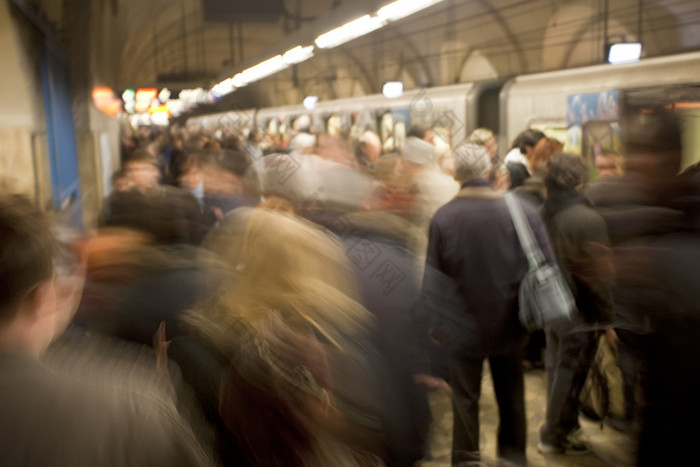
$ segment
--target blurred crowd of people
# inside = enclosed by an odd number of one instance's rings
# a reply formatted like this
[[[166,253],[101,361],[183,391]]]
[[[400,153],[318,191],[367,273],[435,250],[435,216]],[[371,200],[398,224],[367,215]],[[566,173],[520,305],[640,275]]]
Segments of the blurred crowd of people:
[[[3,461],[10,465],[101,465],[410,466],[429,458],[430,390],[451,392],[454,412],[452,465],[480,463],[479,408],[483,361],[488,360],[499,410],[498,456],[513,465],[527,464],[524,372],[544,359],[548,382],[546,418],[537,448],[544,454],[586,454],[591,448],[579,435],[580,394],[601,341],[613,347],[623,378],[625,409],[611,424],[634,435],[638,465],[659,465],[688,457],[700,412],[699,280],[694,268],[700,261],[700,178],[694,166],[680,174],[681,135],[675,118],[661,111],[626,123],[626,155],[600,154],[589,168],[581,157],[562,153],[563,144],[533,129],[522,132],[502,159],[493,132],[480,127],[452,151],[437,148],[431,128],[411,127],[400,151],[384,155],[378,134],[366,130],[354,140],[300,131],[288,141],[267,142],[256,130],[243,137],[173,126],[170,130],[141,128],[123,140],[122,168],[113,175],[113,191],[104,202],[99,228],[88,236],[57,230],[25,198],[0,194],[0,354]],[[518,320],[518,286],[529,267],[503,196],[507,191],[515,195],[548,262],[559,265],[574,296],[577,310],[572,318],[530,336]]]

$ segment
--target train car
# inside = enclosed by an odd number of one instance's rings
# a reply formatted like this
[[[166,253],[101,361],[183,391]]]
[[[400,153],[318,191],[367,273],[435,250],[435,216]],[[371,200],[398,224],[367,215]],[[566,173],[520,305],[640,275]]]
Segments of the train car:
[[[391,99],[378,95],[319,102],[311,111],[302,105],[228,112],[189,119],[187,124],[212,129],[224,128],[237,129],[259,127],[269,134],[275,133],[283,138],[289,129],[309,128],[316,133],[340,134],[356,138],[365,130],[370,129],[379,134],[386,153],[399,149],[410,125],[418,124],[433,128],[443,142],[455,148],[477,127],[488,127],[498,135],[501,154],[505,154],[516,135],[525,128],[536,128],[563,142],[567,151],[580,154],[590,162],[596,153],[603,151],[622,153],[621,123],[625,116],[648,105],[662,105],[677,110],[684,123],[684,167],[700,162],[700,51],[676,55],[645,59],[635,63],[612,65],[599,65],[516,77],[509,80],[462,84],[407,91],[399,98]]]
[[[290,129],[299,130],[307,128],[316,133],[338,134],[357,139],[364,130],[372,130],[379,134],[386,153],[401,148],[402,141],[411,125],[420,125],[432,128],[444,143],[453,147],[464,141],[473,129],[484,126],[498,132],[500,121],[498,99],[503,80],[476,83],[470,83],[407,91],[401,97],[390,99],[380,94],[361,97],[318,102],[312,110],[301,105],[234,111],[195,117],[188,120],[187,125],[193,128],[240,130],[256,127],[262,129],[264,133],[283,135]]]
[[[700,161],[698,138],[700,104],[700,52],[645,59],[635,63],[612,65],[602,65],[522,76],[510,80],[503,88],[500,94],[502,143],[510,143],[519,132],[527,128],[536,128],[565,142],[566,150],[583,155],[589,161],[600,151],[621,152],[621,123],[629,114],[649,105],[663,105],[677,110],[684,122],[684,167]]]

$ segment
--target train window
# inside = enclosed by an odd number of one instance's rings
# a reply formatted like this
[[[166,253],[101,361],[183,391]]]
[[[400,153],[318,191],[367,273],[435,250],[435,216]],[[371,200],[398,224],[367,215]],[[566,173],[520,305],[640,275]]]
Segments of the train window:
[[[650,108],[662,106],[669,110],[675,111],[681,121],[682,137],[682,152],[681,171],[700,162],[700,85],[684,85],[636,89],[629,89],[624,92],[624,115],[628,118],[639,112],[643,112]]]
[[[384,152],[388,153],[393,151],[395,147],[394,132],[394,119],[391,113],[387,113],[382,116],[381,120],[380,129],[380,134],[379,134]]]
[[[397,121],[394,126],[394,132],[393,130],[394,138],[394,150],[398,149],[402,147],[405,141],[407,132],[406,123],[402,121]]]
[[[278,132],[278,123],[276,118],[272,118],[268,121],[267,128],[267,133],[272,135],[276,135]]]
[[[542,131],[547,137],[552,138],[565,143],[565,148],[568,144],[567,131],[567,125],[565,120],[555,120],[533,119],[529,123],[528,128],[530,129]],[[564,149],[568,151],[571,149]]]
[[[439,147],[444,146],[450,147],[451,143],[451,129],[441,126],[434,126],[432,129],[435,135],[434,140],[435,145]]]
[[[332,115],[327,122],[327,134],[331,136],[338,137],[341,133],[341,117],[337,115]]]
[[[622,144],[620,128],[618,122],[598,121],[588,121],[582,126],[581,139],[581,155],[586,162],[591,172],[591,176],[595,176],[595,157],[602,154],[622,154]]]
[[[681,170],[684,170],[693,165],[700,163],[700,102],[684,103],[685,105],[675,107],[681,118],[682,124],[683,149]]]

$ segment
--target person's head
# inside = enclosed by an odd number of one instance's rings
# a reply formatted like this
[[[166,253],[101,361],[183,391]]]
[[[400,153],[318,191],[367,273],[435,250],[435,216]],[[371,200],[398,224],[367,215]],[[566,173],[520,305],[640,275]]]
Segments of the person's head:
[[[573,190],[578,189],[583,185],[587,171],[585,162],[580,156],[564,153],[559,153],[554,155],[549,159],[544,179],[547,190]]]
[[[112,186],[114,191],[118,193],[124,192],[129,190],[135,186],[135,184],[128,174],[124,168],[122,168],[114,172],[112,176]]]
[[[562,143],[555,139],[544,137],[538,141],[528,159],[530,167],[529,166],[531,172],[536,175],[540,175],[545,172],[549,159],[555,154],[562,151],[563,147]]]
[[[72,317],[74,308],[61,306],[61,295],[57,296],[57,289],[54,277],[54,258],[57,251],[57,245],[47,220],[27,199],[16,195],[0,195],[0,345],[36,356],[42,353],[54,338],[61,333]]]
[[[357,150],[369,163],[374,164],[379,158],[381,154],[381,142],[378,135],[372,131],[365,131],[361,136],[359,141]]]
[[[387,211],[408,219],[414,211],[415,204],[418,200],[418,190],[406,167],[404,160],[397,154],[388,154],[379,159],[375,167],[374,177],[377,183],[371,191],[366,204],[366,209],[376,211]]]
[[[434,144],[434,137],[435,135],[433,130],[424,126],[418,125],[412,125],[406,135],[408,137],[414,137],[422,140],[430,144]]]
[[[489,157],[493,160],[497,153],[498,149],[498,145],[496,141],[495,137],[493,133],[490,129],[484,128],[476,128],[470,135],[468,139],[468,143],[478,145],[483,147],[487,150]]]
[[[181,173],[178,179],[178,185],[186,189],[192,190],[198,187],[203,182],[203,176],[199,161],[199,153],[190,153],[185,158],[181,168]]]
[[[135,151],[129,158],[124,161],[123,166],[127,179],[128,177],[137,189],[149,189],[157,186],[160,178],[160,172],[158,168],[156,159],[145,151]]]
[[[248,135],[248,139],[250,142],[258,144],[262,141],[262,133],[261,129],[257,128],[253,128],[249,133]]]
[[[291,215],[296,214],[296,210],[293,202],[287,198],[277,193],[269,193],[265,195],[265,199],[256,207],[259,209],[266,209],[270,211]]]
[[[513,148],[518,147],[521,153],[529,159],[539,141],[546,137],[544,133],[538,130],[529,129],[524,131],[517,136],[513,143]]]
[[[661,109],[649,115],[645,115],[643,119],[637,118],[627,123],[624,133],[626,150],[625,165],[625,170],[631,177],[646,185],[663,185],[673,180],[680,171],[682,150],[682,139],[679,119],[673,114]]]
[[[595,156],[594,161],[595,169],[599,179],[610,179],[619,177],[622,173],[621,161],[620,155],[614,152],[609,151],[605,151]]]
[[[289,145],[289,149],[294,152],[297,152],[303,154],[309,154],[313,153],[317,140],[316,136],[303,132],[298,134],[290,141]]]
[[[295,217],[264,209],[253,209],[247,217],[244,236],[237,235],[235,243],[220,231],[221,241],[216,241],[208,246],[239,276],[234,288],[227,285],[220,302],[232,317],[255,333],[258,325],[266,320],[271,313],[280,313],[285,321],[303,323],[327,338],[329,342],[342,345],[343,336],[353,335],[367,324],[368,313],[354,300],[358,298],[347,258],[340,245],[335,242],[324,232],[312,224]],[[240,229],[240,223],[229,224],[224,223],[222,229]]]
[[[455,149],[454,154],[455,166],[454,177],[458,182],[463,183],[479,179],[485,178],[491,169],[492,165],[488,152],[481,146],[473,144],[465,144]]]
[[[250,188],[245,181],[245,176],[249,167],[247,156],[243,151],[237,150],[218,150],[214,151],[203,151],[200,160],[205,189],[208,195],[221,196],[240,195],[245,193]]]
[[[0,292],[0,324],[13,318],[23,300],[29,299],[39,285],[51,279],[53,275],[53,258],[56,247],[49,226],[44,217],[26,199],[19,196],[0,194]]]

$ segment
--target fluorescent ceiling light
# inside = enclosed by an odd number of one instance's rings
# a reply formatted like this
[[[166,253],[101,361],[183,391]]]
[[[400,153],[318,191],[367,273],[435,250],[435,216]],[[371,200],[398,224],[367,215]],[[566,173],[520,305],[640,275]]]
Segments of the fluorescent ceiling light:
[[[641,43],[618,43],[616,44],[612,44],[609,49],[608,58],[609,63],[613,64],[628,63],[638,61],[641,55],[642,45]]]
[[[243,73],[237,73],[232,79],[232,84],[237,88],[243,87],[247,84],[245,80],[243,79],[242,74]]]
[[[280,54],[271,58],[243,71],[241,74],[243,81],[248,84],[266,77],[279,71],[287,67],[287,65]]]
[[[443,0],[398,0],[385,6],[377,11],[378,17],[385,21],[395,21],[404,18],[424,9],[441,2]]]
[[[236,87],[233,83],[233,78],[229,78],[216,85],[212,88],[212,92],[220,97],[230,93],[234,91]]]
[[[289,65],[299,63],[304,61],[314,56],[313,50],[315,46],[312,45],[304,47],[300,46],[295,47],[284,53],[283,58],[284,62]]]
[[[319,99],[318,96],[308,96],[304,98],[303,103],[304,107],[308,110],[313,110],[315,107]]]
[[[403,95],[403,83],[400,81],[392,81],[384,83],[382,91],[383,95],[388,98],[395,98],[399,97]]]
[[[369,33],[382,27],[384,23],[382,19],[378,17],[372,17],[368,14],[335,29],[319,36],[315,41],[316,45],[321,48],[329,48],[334,47]]]

